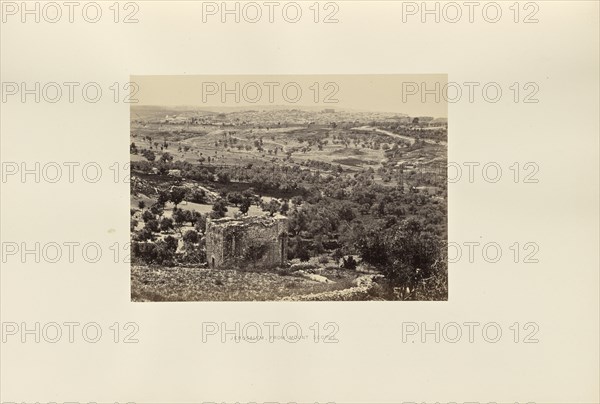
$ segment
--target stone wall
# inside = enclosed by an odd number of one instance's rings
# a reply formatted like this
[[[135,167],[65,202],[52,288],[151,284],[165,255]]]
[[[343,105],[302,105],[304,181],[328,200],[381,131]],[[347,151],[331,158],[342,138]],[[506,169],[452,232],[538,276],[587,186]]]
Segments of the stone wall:
[[[273,267],[285,265],[287,261],[287,218],[280,215],[272,217],[267,216],[235,218],[209,219],[206,226],[206,249],[209,268],[223,268],[252,266],[265,267]]]

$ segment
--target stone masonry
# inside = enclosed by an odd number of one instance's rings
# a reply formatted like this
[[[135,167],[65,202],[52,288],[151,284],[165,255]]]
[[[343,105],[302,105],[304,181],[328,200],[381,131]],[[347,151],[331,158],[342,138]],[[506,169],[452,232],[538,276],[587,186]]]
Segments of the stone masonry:
[[[279,215],[273,217],[263,216],[235,218],[208,219],[206,227],[206,250],[208,267],[218,269],[225,269],[235,266],[245,267],[250,265],[269,268],[285,265],[287,261],[287,217]]]

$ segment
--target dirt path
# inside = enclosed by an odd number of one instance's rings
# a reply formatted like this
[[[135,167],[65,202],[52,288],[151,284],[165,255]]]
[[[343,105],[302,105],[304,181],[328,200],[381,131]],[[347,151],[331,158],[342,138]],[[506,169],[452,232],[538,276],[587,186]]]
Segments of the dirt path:
[[[416,142],[415,138],[403,135],[401,135],[388,131],[368,126],[361,126],[363,127],[352,128],[352,130],[362,130],[369,131],[369,130],[384,134],[393,137],[398,138],[409,141],[412,145]],[[430,144],[434,144],[447,145],[447,142],[441,141],[437,142],[433,140],[427,139],[423,139],[424,142]]]
[[[409,141],[412,144],[416,143],[416,139],[408,136],[396,134],[392,132],[372,127],[368,126],[363,126],[361,127],[353,128],[350,130],[356,130],[373,131],[387,135],[393,137],[398,138]]]
[[[364,275],[359,277],[354,281],[357,286],[341,290],[324,292],[298,296],[292,296],[281,299],[283,301],[343,301],[360,300],[361,297],[366,297],[369,290],[374,284],[373,279],[383,275]]]

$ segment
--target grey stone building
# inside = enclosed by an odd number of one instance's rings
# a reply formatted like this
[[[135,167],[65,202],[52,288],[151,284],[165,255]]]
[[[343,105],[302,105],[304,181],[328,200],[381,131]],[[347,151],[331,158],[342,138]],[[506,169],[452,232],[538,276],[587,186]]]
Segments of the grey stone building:
[[[275,267],[285,265],[287,261],[287,217],[279,215],[272,217],[267,216],[234,218],[208,219],[206,226],[206,253],[209,268],[224,269],[237,266]]]

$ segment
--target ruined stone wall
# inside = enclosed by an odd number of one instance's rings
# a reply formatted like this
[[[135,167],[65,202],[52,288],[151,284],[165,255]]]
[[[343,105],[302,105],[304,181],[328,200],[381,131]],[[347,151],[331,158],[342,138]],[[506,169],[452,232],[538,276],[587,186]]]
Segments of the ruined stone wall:
[[[212,221],[208,220],[206,230],[206,253],[208,265],[209,267],[214,268],[220,267],[222,265],[224,256],[223,253],[223,227],[215,226]]]
[[[208,265],[212,268],[225,268],[233,266],[247,266],[274,267],[284,265],[287,261],[287,219],[282,216],[276,217],[252,217],[237,219],[227,218],[207,221],[206,241],[207,257]]]

